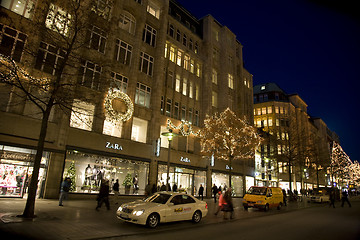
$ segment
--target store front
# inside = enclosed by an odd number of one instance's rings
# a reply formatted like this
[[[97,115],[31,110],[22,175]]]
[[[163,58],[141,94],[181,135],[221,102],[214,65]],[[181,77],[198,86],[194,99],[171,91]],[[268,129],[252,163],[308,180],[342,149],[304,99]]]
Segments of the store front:
[[[72,150],[68,150],[66,153],[65,165],[63,174],[63,178],[68,177],[72,178],[72,187],[71,192],[78,193],[98,193],[101,183],[104,179],[109,180],[111,187],[118,179],[120,187],[120,194],[128,194],[143,195],[145,192],[145,187],[148,181],[149,167],[149,162],[145,160],[135,160],[124,157],[116,157],[93,154]]]
[[[182,166],[175,166],[171,165],[169,171],[169,183],[172,190],[175,183],[179,192],[186,192],[195,196],[198,196],[198,191],[201,184],[204,188],[204,197],[206,194],[206,172],[205,170],[186,168]],[[158,177],[157,184],[159,189],[162,185],[162,184],[166,185],[167,169],[167,165],[163,164],[158,164]]]
[[[215,172],[213,172],[212,175],[212,183],[216,185],[219,189],[221,187],[222,190],[227,189],[229,186],[229,175],[225,173]],[[239,175],[232,174],[231,178],[232,182],[233,196],[243,196],[243,176]]]
[[[33,163],[35,158],[36,150],[34,150],[23,148],[0,145],[0,197],[26,197],[29,184],[33,171]],[[44,152],[42,157],[38,180],[37,198],[43,197],[45,183],[47,171],[49,155],[49,152]]]

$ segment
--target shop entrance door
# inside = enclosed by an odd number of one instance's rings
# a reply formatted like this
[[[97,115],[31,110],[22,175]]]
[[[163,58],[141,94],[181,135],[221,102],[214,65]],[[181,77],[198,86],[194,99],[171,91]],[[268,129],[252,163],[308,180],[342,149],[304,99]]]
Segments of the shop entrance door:
[[[175,183],[177,184],[179,193],[180,192],[186,192],[193,195],[194,193],[194,174],[186,173],[182,173],[176,172],[174,173],[175,177]]]

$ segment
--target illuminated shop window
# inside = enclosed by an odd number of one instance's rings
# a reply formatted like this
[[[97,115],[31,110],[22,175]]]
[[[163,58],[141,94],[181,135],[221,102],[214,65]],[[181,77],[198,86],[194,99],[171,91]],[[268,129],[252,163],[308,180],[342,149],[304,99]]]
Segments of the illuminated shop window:
[[[131,140],[135,141],[140,142],[146,143],[147,133],[148,121],[138,118],[134,117],[133,120],[132,130],[131,135]]]
[[[92,127],[94,115],[95,105],[75,99],[73,105],[70,120],[70,127],[72,127],[90,131],[92,130]]]

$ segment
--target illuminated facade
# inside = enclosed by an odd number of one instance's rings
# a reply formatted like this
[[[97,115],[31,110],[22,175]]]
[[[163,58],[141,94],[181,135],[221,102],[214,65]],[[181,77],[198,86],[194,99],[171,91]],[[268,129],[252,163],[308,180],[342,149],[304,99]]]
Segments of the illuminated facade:
[[[71,74],[67,78],[76,78],[77,86],[70,113],[64,114],[62,109],[55,107],[51,113],[45,145],[46,154],[40,181],[42,196],[46,198],[58,198],[59,184],[65,175],[73,175],[74,193],[96,193],[101,179],[119,179],[122,193],[128,173],[137,183],[130,193],[143,194],[147,183],[161,185],[164,179],[168,142],[160,133],[168,131],[169,119],[173,126],[178,127],[185,123],[183,130],[175,130],[180,136],[172,140],[170,182],[196,195],[200,184],[206,187],[206,192],[209,197],[212,184],[225,186],[227,182],[227,163],[216,159],[212,161],[201,156],[199,140],[194,134],[184,134],[190,125],[195,134],[201,127],[206,115],[222,111],[228,107],[239,116],[245,116],[253,122],[252,75],[243,67],[242,46],[231,31],[209,15],[201,19],[197,19],[175,1],[145,0],[124,0],[120,1],[96,0],[91,10],[91,21],[86,25],[85,43],[75,52],[82,60],[67,69]],[[58,36],[71,37],[73,17],[66,1],[29,0],[18,3],[14,1],[1,1],[0,53],[9,56],[36,77],[57,76],[58,66],[67,54],[56,44],[56,39],[47,38],[46,31],[58,32]],[[2,175],[6,177],[11,170],[19,180],[12,182],[4,193],[10,195],[15,191],[18,197],[26,192],[26,179],[32,170],[26,166],[31,165],[39,131],[41,115],[36,107],[14,89],[0,84],[0,138]],[[233,179],[237,185],[236,194],[241,196],[248,185],[253,185],[254,169],[253,160],[245,163],[233,163]],[[83,101],[84,94],[89,100]]]

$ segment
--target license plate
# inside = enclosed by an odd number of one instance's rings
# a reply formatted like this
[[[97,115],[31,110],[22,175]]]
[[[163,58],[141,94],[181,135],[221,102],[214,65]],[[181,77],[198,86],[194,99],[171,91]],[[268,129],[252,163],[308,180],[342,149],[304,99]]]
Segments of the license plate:
[[[128,215],[126,214],[120,214],[120,217],[124,218],[128,218]]]
[[[250,203],[249,202],[248,206],[254,206],[254,204]]]

